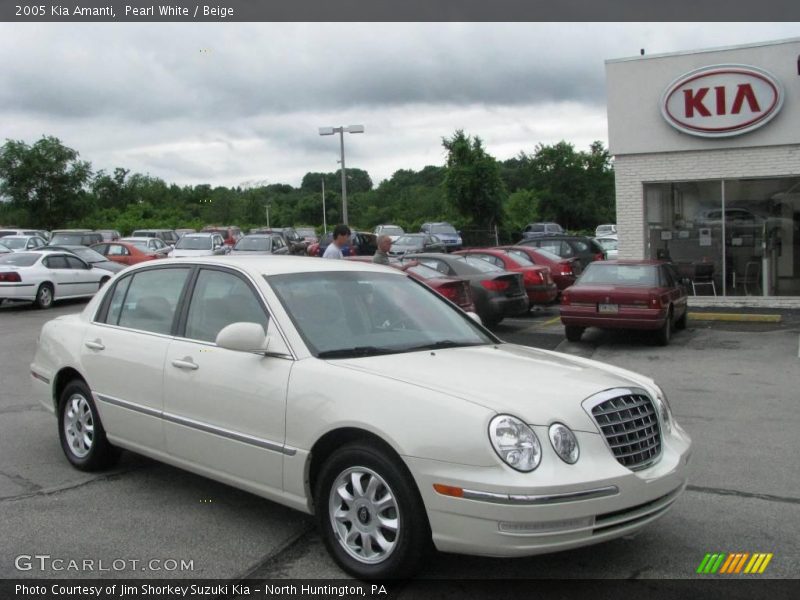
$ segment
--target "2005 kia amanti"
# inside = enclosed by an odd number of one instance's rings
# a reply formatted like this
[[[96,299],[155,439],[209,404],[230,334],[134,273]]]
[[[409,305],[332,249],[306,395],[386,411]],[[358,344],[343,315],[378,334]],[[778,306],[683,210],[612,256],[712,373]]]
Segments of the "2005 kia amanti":
[[[327,548],[342,568],[361,578],[404,577],[414,572],[431,546],[444,551],[493,556],[524,556],[593,544],[632,533],[665,514],[685,487],[691,440],[673,418],[663,391],[649,378],[593,361],[504,343],[447,300],[398,270],[368,264],[294,257],[214,257],[142,264],[120,273],[99,292],[81,314],[56,318],[44,325],[31,369],[34,394],[58,418],[58,432],[65,455],[77,469],[92,470],[109,466],[123,447],[316,515]]]

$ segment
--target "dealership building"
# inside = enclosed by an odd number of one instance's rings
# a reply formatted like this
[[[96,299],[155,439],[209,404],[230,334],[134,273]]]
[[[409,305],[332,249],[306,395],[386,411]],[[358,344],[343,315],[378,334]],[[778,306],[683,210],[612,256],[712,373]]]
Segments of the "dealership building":
[[[693,280],[696,295],[717,296],[721,301],[758,305],[800,305],[800,38],[740,46],[660,55],[646,55],[606,61],[608,104],[609,148],[615,159],[617,221],[621,258],[669,258],[683,275]]]

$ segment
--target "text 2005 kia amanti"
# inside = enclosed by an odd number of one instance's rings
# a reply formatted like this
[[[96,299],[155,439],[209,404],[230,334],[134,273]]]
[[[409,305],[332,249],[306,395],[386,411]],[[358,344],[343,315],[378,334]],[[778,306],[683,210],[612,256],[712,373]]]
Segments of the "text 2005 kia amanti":
[[[67,459],[77,468],[91,470],[109,466],[123,447],[316,515],[327,548],[342,568],[361,578],[402,577],[412,574],[432,545],[443,551],[493,556],[524,556],[593,544],[632,533],[665,514],[685,487],[691,440],[673,418],[663,391],[649,378],[600,363],[502,342],[441,296],[396,270],[368,264],[294,257],[212,257],[143,264],[124,271],[103,288],[81,314],[56,318],[44,325],[31,369],[34,393],[58,419],[58,433]]]

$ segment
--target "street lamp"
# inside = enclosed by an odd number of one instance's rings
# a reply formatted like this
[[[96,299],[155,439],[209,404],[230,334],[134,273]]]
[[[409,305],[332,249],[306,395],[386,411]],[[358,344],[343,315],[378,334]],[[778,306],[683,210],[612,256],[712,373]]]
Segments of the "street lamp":
[[[343,224],[348,225],[347,197],[346,188],[346,175],[343,133],[364,133],[365,129],[363,125],[353,125],[345,127],[322,127],[318,129],[321,136],[328,135],[332,135],[336,133],[340,134],[341,163],[342,181],[342,202]]]

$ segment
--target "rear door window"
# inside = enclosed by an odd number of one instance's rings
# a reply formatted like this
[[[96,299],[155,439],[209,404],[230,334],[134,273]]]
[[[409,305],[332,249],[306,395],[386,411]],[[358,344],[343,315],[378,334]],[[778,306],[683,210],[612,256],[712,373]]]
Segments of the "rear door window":
[[[129,286],[125,300],[120,312],[117,325],[160,334],[170,334],[179,299],[190,270],[187,266],[186,268],[163,268],[141,271],[135,273]]]

